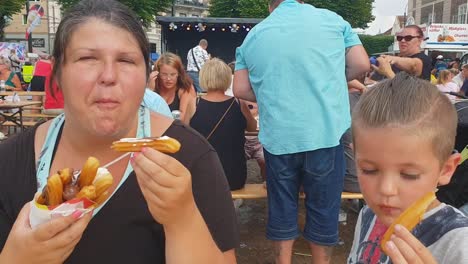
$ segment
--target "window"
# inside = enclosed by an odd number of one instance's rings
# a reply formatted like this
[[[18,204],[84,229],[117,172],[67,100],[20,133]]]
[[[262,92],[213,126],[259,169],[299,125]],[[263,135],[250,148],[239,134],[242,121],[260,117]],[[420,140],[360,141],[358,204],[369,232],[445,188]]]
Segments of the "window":
[[[26,25],[28,21],[27,20],[27,15],[22,15],[22,25]]]
[[[467,5],[468,4],[461,4],[463,5],[459,5],[458,10],[457,22],[458,24],[462,24],[465,23],[466,19]]]
[[[192,14],[192,17],[198,17],[200,16],[196,14]]]
[[[435,12],[433,13],[429,13],[428,16],[427,22],[429,25],[433,23],[436,23],[436,14]]]
[[[185,17],[188,15],[185,13],[179,13],[179,16],[181,17]]]

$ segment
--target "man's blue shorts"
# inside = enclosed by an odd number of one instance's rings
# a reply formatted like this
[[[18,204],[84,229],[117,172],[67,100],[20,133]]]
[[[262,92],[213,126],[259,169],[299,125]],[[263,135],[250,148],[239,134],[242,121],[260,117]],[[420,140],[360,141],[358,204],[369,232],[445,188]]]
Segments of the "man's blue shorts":
[[[338,221],[345,168],[345,163],[342,144],[335,147],[305,152],[281,155],[273,155],[264,149],[267,177],[268,205],[268,213],[267,238],[276,241],[293,240],[299,236],[298,217],[298,199],[300,186],[302,185],[305,193],[306,221],[303,234],[304,238],[313,243],[326,246],[335,245],[338,241]]]

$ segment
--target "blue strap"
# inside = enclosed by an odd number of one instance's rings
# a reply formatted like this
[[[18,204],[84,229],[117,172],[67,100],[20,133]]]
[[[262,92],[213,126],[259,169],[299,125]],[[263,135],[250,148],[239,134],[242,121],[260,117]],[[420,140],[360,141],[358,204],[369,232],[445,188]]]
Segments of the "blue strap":
[[[42,190],[47,183],[47,179],[49,175],[50,168],[53,152],[55,145],[60,129],[63,125],[65,118],[65,114],[61,114],[53,119],[48,131],[46,138],[41,150],[38,161],[36,165],[36,171],[37,171],[36,175],[38,183],[37,184],[38,191]]]
[[[36,175],[38,183],[38,192],[42,191],[43,187],[47,184],[47,179],[50,173],[50,167],[56,140],[65,120],[65,115],[62,114],[53,119],[52,123],[49,128],[48,132],[37,163],[37,173]],[[137,138],[149,137],[151,135],[150,112],[148,108],[141,106],[138,113],[138,119]],[[94,210],[94,215],[96,215],[100,210],[111,198],[120,187],[126,180],[133,170],[132,166],[129,162],[122,178],[118,185],[106,202]]]

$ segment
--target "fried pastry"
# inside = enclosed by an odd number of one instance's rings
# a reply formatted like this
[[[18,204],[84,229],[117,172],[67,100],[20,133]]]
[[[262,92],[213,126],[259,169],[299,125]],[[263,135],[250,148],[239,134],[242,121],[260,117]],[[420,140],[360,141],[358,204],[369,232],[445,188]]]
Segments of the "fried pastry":
[[[391,237],[394,232],[395,225],[399,224],[403,226],[411,232],[414,227],[421,221],[424,214],[429,206],[436,198],[435,193],[431,192],[425,195],[405,210],[390,226],[385,233],[381,241],[381,247],[386,254],[385,244],[389,241]]]
[[[124,138],[118,141],[113,142],[111,148],[117,151],[122,152],[140,152],[143,147],[153,148],[161,152],[166,153],[175,153],[179,151],[181,144],[176,139],[165,136],[161,137],[147,138]]]
[[[85,163],[78,178],[78,179],[73,180],[73,169],[67,168],[61,170],[49,177],[41,195],[37,196],[36,203],[48,206],[56,206],[64,202],[77,198],[86,198],[99,204],[106,200],[109,195],[108,190],[113,185],[113,177],[107,169],[103,168],[99,168],[99,160],[93,157],[89,157]]]

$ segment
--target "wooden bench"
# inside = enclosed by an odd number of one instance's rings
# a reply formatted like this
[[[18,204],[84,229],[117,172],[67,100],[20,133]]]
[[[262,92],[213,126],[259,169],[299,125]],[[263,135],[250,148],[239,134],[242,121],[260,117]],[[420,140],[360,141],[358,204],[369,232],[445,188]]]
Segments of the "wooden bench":
[[[23,112],[22,115],[23,118],[43,119],[51,119],[56,117],[56,115],[47,114],[39,113],[35,113]],[[13,115],[11,114],[5,114],[8,115]]]
[[[29,107],[25,107],[24,110],[37,110],[35,111],[39,110],[42,111],[44,108],[41,106],[31,106]]]
[[[232,191],[231,192],[232,198],[235,199],[251,199],[266,198],[267,196],[267,191],[263,186],[263,184],[246,184],[243,189]],[[341,199],[363,199],[363,195],[360,193],[342,192]],[[304,198],[306,196],[302,193],[301,192],[300,198]]]
[[[30,127],[36,125],[37,122],[35,121],[23,121],[23,126],[28,127]],[[15,126],[13,127],[19,126],[13,122],[9,121],[7,121],[3,123],[2,126]]]

